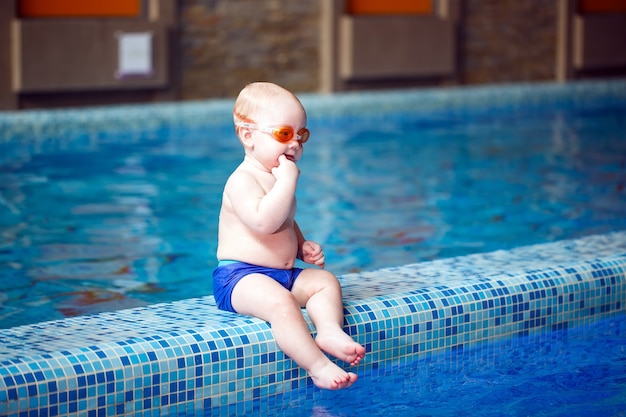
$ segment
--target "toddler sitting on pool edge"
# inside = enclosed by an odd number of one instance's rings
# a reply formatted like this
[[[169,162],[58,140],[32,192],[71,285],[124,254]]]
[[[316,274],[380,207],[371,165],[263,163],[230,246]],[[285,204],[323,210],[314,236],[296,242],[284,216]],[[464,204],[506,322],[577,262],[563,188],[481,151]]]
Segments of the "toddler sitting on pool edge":
[[[296,258],[324,269],[325,256],[319,244],[305,239],[294,219],[296,208],[295,190],[300,171],[296,164],[303,154],[303,143],[308,140],[310,133],[306,126],[306,113],[298,98],[286,89],[271,83],[259,82],[247,85],[239,94],[234,107],[235,130],[244,148],[244,159],[230,176],[225,185],[219,221],[217,257],[219,264],[213,275],[214,296],[220,309],[257,317],[269,322],[277,343],[284,353],[306,370],[316,386],[328,389],[347,388],[357,380],[357,375],[340,368],[326,356],[325,352],[354,366],[362,360],[366,350],[343,331],[343,307],[341,287],[336,277],[331,272],[315,268],[294,268]],[[317,330],[317,337],[312,339],[301,310],[304,306]]]

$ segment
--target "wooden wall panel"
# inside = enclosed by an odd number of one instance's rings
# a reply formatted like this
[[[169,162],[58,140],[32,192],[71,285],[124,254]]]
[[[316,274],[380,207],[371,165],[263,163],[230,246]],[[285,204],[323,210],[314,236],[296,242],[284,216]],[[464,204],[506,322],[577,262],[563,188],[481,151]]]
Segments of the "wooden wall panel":
[[[408,78],[442,76],[454,76],[456,69],[456,40],[454,23],[433,17],[421,16],[343,16],[340,23],[339,44],[340,53],[339,72],[341,77],[346,80],[360,80],[399,77]]]
[[[0,111],[7,109],[14,109],[17,105],[17,98],[12,90],[12,81],[11,77],[12,71],[12,56],[11,29],[11,24],[15,11],[14,3],[12,1],[4,2],[0,0]]]
[[[576,70],[593,70],[626,67],[626,49],[622,42],[614,42],[618,39],[626,41],[626,13],[617,13],[615,14],[595,14],[577,15],[574,20],[573,35],[573,65]]]
[[[168,38],[166,28],[162,24],[154,22],[110,19],[26,19],[13,21],[14,57],[13,90],[20,93],[31,92],[112,89],[121,89],[165,86],[168,79]],[[152,61],[154,72],[149,76],[130,77],[121,79],[116,78],[118,66],[118,33],[152,33]]]

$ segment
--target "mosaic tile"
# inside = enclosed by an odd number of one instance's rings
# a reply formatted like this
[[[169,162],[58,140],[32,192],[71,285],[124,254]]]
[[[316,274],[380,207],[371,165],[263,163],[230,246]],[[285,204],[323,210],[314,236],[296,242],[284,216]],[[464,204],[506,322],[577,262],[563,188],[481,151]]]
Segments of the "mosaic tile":
[[[217,310],[212,296],[171,303],[0,330],[0,415],[18,415],[30,409],[51,415],[78,415],[87,411],[100,415],[143,415],[144,411],[210,409],[241,413],[249,412],[255,399],[288,394],[299,389],[313,389],[304,372],[278,349],[268,325],[260,320]],[[610,234],[378,270],[340,277],[344,290],[347,331],[368,348],[367,360],[355,368],[355,372],[370,372],[376,368],[445,351],[459,351],[511,336],[516,337],[553,330],[566,331],[570,327],[612,314],[623,314],[626,297],[626,231]]]
[[[345,118],[367,115],[367,119],[375,126],[391,117],[403,118],[405,114],[418,112],[426,118],[436,117],[441,113],[471,115],[489,114],[493,116],[494,112],[536,108],[547,105],[569,106],[576,105],[578,109],[593,108],[599,103],[606,104],[618,103],[624,105],[626,101],[626,80],[615,80],[582,81],[566,83],[525,84],[405,90],[399,91],[350,92],[330,95],[304,94],[299,96],[307,111],[309,123],[331,126],[336,122],[345,123]],[[232,133],[231,116],[234,99],[215,99],[210,100],[176,103],[160,103],[148,105],[130,105],[81,109],[53,110],[0,111],[0,145],[6,145],[13,141],[33,145],[28,152],[35,154],[58,148],[89,146],[122,138],[126,141],[139,140],[150,140],[154,132],[184,130],[188,134],[196,129],[201,133],[206,131],[207,126],[217,133]],[[0,154],[0,164],[17,156],[11,154],[12,150],[8,145],[5,155]],[[25,146],[19,146],[19,152],[24,152]]]

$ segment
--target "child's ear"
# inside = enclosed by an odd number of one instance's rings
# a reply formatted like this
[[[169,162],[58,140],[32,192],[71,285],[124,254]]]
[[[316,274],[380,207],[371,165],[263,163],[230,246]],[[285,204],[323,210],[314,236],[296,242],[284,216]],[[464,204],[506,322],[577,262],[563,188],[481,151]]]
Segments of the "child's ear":
[[[252,133],[251,129],[244,127],[239,127],[239,131],[238,132],[241,142],[246,146],[251,147],[253,146]]]

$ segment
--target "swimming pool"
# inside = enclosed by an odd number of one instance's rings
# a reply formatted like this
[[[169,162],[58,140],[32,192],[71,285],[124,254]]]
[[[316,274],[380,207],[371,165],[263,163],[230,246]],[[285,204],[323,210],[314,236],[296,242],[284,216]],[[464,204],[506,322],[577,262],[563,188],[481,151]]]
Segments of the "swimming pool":
[[[478,348],[434,354],[419,360],[396,363],[363,375],[349,393],[304,389],[289,398],[289,408],[285,409],[283,402],[261,398],[248,416],[301,416],[338,417],[364,415],[405,417],[426,416],[555,416],[586,417],[590,415],[605,416],[620,416],[626,409],[626,355],[624,338],[626,334],[626,315],[616,318],[597,321],[585,326],[488,343]]]
[[[491,97],[464,107],[454,103],[454,93],[436,109],[445,91],[401,104],[395,103],[392,111],[378,109],[376,118],[356,105],[332,115],[324,113],[320,97],[305,96],[314,138],[306,147],[298,193],[298,220],[308,237],[324,244],[328,268],[338,275],[424,261],[626,229],[626,125],[624,104],[605,96],[585,103],[533,103],[531,96],[488,107]],[[215,265],[216,231],[222,189],[228,175],[240,161],[243,153],[232,131],[231,102],[219,101],[216,109],[195,115],[204,104],[181,106],[179,126],[170,122],[146,126],[122,119],[118,124],[130,130],[118,132],[111,126],[85,126],[78,132],[74,126],[94,120],[121,118],[126,111],[143,121],[149,111],[169,115],[176,108],[159,107],[26,114],[24,122],[8,126],[13,135],[3,141],[5,162],[0,164],[0,229],[3,237],[0,252],[0,328],[171,301],[212,293],[210,276]],[[334,104],[348,107],[353,99],[376,101],[380,95],[344,95]],[[206,115],[214,113],[226,121],[213,121]],[[19,131],[40,122],[38,129]],[[475,90],[465,98],[490,90]]]
[[[604,191],[593,195],[592,211],[571,218],[572,223],[593,227],[575,238],[493,252],[482,237],[476,254],[458,257],[435,252],[435,260],[341,274],[346,302],[346,329],[368,348],[368,359],[356,368],[367,391],[368,381],[393,381],[392,374],[406,372],[407,378],[423,378],[424,363],[459,364],[458,379],[482,362],[470,360],[465,366],[466,355],[505,359],[499,352],[511,346],[520,353],[521,339],[560,349],[563,335],[574,338],[578,330],[622,318],[625,300],[626,232],[620,231],[621,217],[610,210],[623,204],[622,179],[625,172],[618,146],[607,164],[594,164],[604,156],[580,146],[577,114],[609,115],[623,126],[623,113],[605,113],[605,109],[625,108],[626,82],[608,82],[385,93],[352,94],[329,97],[302,97],[319,131],[345,132],[346,118],[358,118],[360,125],[327,145],[326,161],[335,161],[346,156],[336,151],[336,143],[369,144],[386,157],[377,137],[363,132],[379,132],[386,123],[403,126],[409,114],[418,112],[424,116],[402,129],[447,126],[460,116],[486,121],[481,133],[497,132],[499,123],[514,123],[510,115],[538,116],[548,108],[560,109],[551,130],[554,147],[564,139],[568,149],[582,149],[579,166],[603,166],[583,173],[573,188],[584,200],[596,186]],[[0,330],[0,414],[97,415],[254,414],[259,407],[269,404],[278,415],[287,415],[298,405],[312,415],[351,415],[346,402],[355,392],[326,394],[311,387],[302,371],[278,351],[265,322],[217,311],[211,296]],[[206,103],[68,112],[19,115],[1,121],[4,132],[11,128],[11,140],[28,142],[28,148],[16,147],[24,158],[60,148],[102,147],[109,142],[153,140],[164,132],[174,136],[181,132],[205,132],[208,124],[219,134],[232,135],[224,126],[229,118],[229,103]],[[377,193],[408,191],[398,185],[373,182],[359,184],[372,166],[342,179],[345,187],[335,192],[336,204],[349,206],[351,189],[359,186]],[[548,192],[534,197],[552,196],[548,218],[558,224],[562,206],[557,194],[572,184],[544,169]],[[444,180],[458,169],[472,171],[474,184],[479,183],[489,157],[481,157],[471,148],[459,147],[451,155],[469,154],[463,165],[445,170]],[[302,171],[314,172],[313,181],[331,187],[341,182],[327,173],[323,159]],[[519,152],[532,154],[519,168],[521,178],[538,161],[532,144],[520,146]],[[453,189],[472,210],[476,197],[463,192],[473,187],[471,181]],[[437,370],[431,385],[449,397],[455,396]],[[623,146],[623,130],[605,132]],[[493,212],[493,224],[503,222],[510,213]],[[561,224],[543,242],[563,237]],[[533,184],[515,184],[522,198]],[[400,200],[391,201],[400,214],[408,211]],[[433,182],[438,169],[420,177]],[[307,211],[307,195],[300,197],[301,210]],[[623,333],[617,333],[617,348],[623,348]],[[496,194],[514,199],[503,186]],[[560,360],[528,355],[531,361]],[[383,159],[369,162],[390,170]],[[402,240],[402,234],[383,237],[388,241]],[[485,380],[493,385],[503,381],[486,375]],[[311,231],[327,237],[328,229],[318,228]],[[500,142],[488,154],[500,155]],[[411,235],[406,247],[421,241]],[[394,226],[395,216],[387,216],[385,222]],[[536,212],[526,224],[535,226]],[[467,230],[476,232],[480,225],[470,225]],[[462,125],[455,132],[466,138]],[[593,229],[611,224],[612,229]],[[450,204],[444,197],[437,204]],[[538,243],[521,239],[520,244]],[[408,155],[403,149],[394,153]]]

